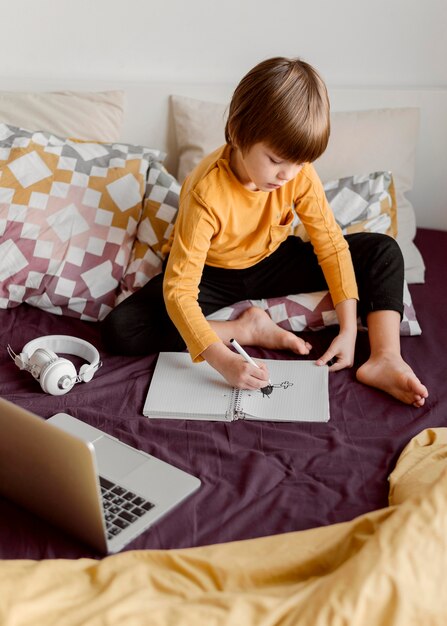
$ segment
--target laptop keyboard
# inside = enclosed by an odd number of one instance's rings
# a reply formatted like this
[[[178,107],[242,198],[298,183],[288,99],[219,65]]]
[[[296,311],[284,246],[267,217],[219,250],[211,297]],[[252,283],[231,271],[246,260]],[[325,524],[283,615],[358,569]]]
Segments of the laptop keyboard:
[[[116,536],[123,530],[154,507],[154,504],[132,492],[103,477],[100,477],[100,482],[107,533],[107,538],[111,539]]]

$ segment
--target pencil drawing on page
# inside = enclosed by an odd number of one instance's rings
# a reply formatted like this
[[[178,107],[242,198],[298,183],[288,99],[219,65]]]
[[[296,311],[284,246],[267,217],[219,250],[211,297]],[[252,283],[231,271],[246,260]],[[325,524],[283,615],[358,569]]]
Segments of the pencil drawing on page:
[[[262,397],[266,397],[269,398],[269,397],[272,393],[274,388],[279,388],[286,389],[293,385],[293,383],[289,381],[283,381],[282,383],[274,384],[270,384],[264,387],[259,390],[262,394]]]

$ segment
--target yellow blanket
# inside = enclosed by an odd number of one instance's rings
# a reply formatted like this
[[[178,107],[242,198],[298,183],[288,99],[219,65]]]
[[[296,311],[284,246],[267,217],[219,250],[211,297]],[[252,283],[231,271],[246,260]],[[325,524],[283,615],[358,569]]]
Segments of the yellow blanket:
[[[435,626],[447,625],[447,427],[423,431],[408,444],[390,478],[390,506],[345,523],[304,531],[251,540],[183,550],[126,552],[96,561],[91,559],[31,561],[6,561],[0,564],[0,623],[5,626],[67,626],[72,625],[169,626]]]

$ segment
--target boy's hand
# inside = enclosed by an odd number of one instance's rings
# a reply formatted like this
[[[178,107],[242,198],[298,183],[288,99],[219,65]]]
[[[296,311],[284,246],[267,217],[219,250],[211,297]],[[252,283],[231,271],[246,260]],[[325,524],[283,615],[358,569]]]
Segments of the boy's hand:
[[[354,361],[354,355],[356,336],[356,332],[350,332],[344,331],[335,337],[328,349],[316,362],[317,365],[329,365],[329,371],[337,371],[352,366]]]
[[[328,363],[330,371],[337,371],[353,365],[354,359],[354,354],[357,331],[357,302],[353,299],[349,299],[338,303],[335,307],[340,327],[340,331],[338,335],[332,342],[329,348],[316,362],[317,365],[324,365]]]
[[[215,369],[220,373],[231,386],[241,389],[259,389],[269,384],[269,375],[267,367],[261,362],[257,362],[258,368],[249,363],[240,355],[234,352],[221,342],[216,342],[203,351],[201,356]]]

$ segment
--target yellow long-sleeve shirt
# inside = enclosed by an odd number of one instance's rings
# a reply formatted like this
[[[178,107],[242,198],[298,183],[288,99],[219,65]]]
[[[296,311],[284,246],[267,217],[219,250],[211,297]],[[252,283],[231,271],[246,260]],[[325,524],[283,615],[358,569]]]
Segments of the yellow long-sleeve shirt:
[[[296,177],[280,188],[269,192],[247,190],[239,181],[229,166],[230,147],[226,145],[218,149],[201,162],[184,182],[181,190],[179,211],[173,235],[164,251],[170,253],[164,280],[164,297],[168,313],[182,336],[193,360],[201,360],[200,354],[211,344],[220,340],[203,315],[198,302],[199,285],[204,265],[236,269],[251,267],[275,251],[291,232],[291,225],[296,211],[307,231],[328,284],[334,305],[344,300],[358,297],[354,272],[348,246],[327,202],[321,182],[311,164],[305,164]]]

